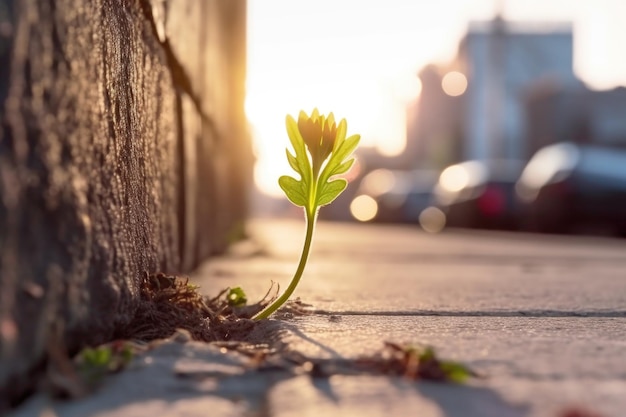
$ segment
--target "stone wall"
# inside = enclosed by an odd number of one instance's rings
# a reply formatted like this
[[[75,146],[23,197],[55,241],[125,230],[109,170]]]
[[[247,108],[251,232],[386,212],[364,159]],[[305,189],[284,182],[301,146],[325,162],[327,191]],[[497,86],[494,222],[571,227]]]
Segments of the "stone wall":
[[[131,314],[143,271],[187,272],[211,254],[223,249],[241,230],[246,208],[245,199],[252,163],[243,110],[245,66],[245,0],[89,0],[0,0],[0,389],[0,402],[21,393],[29,381],[28,375],[53,346],[65,345],[69,350],[110,340]]]

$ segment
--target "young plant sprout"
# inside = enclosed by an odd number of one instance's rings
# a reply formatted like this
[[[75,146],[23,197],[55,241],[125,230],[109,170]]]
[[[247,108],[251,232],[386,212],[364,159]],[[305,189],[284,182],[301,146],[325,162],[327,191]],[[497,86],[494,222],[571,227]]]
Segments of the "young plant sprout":
[[[287,301],[299,283],[307,261],[311,246],[314,228],[319,208],[332,202],[347,187],[347,180],[335,176],[348,172],[355,160],[350,157],[360,141],[360,135],[353,135],[346,138],[347,123],[344,118],[336,125],[333,112],[327,116],[319,114],[318,110],[314,109],[310,116],[301,110],[297,122],[289,114],[286,119],[286,128],[295,156],[287,149],[286,154],[290,166],[300,176],[299,180],[289,176],[280,176],[279,185],[293,204],[304,208],[306,223],[306,234],[302,252],[296,272],[285,292],[260,312],[253,317],[254,321],[267,318]]]

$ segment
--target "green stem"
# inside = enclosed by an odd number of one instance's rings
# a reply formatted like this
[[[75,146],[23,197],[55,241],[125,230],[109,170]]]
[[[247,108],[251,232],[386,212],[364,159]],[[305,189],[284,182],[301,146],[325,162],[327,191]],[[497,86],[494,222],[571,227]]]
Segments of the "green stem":
[[[309,210],[305,210],[306,214],[306,236],[298,267],[289,285],[283,294],[260,312],[253,316],[252,320],[259,320],[267,318],[285,303],[293,293],[300,280],[306,265],[312,243],[312,239],[316,217],[317,210],[310,212]]]

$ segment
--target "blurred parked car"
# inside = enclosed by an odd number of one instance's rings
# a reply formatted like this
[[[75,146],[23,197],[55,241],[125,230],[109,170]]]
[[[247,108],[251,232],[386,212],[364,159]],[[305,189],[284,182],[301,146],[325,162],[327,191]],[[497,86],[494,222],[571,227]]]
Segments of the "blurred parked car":
[[[626,150],[592,145],[578,145],[571,143],[558,143],[540,149],[527,164],[516,186],[518,196],[523,205],[526,229],[544,232],[571,232],[577,229],[600,226],[618,234],[626,235]]]
[[[352,216],[360,221],[395,222],[417,222],[421,211],[430,205],[433,186],[437,180],[438,172],[429,170],[399,170],[377,169],[367,174],[362,180],[350,207]]]
[[[439,210],[445,217],[445,226],[477,228],[502,229],[517,229],[519,221],[517,201],[515,197],[515,185],[524,166],[524,162],[517,160],[499,159],[484,161],[472,160],[449,166],[442,172],[434,189],[434,207],[430,208],[428,213],[433,214],[433,210]]]

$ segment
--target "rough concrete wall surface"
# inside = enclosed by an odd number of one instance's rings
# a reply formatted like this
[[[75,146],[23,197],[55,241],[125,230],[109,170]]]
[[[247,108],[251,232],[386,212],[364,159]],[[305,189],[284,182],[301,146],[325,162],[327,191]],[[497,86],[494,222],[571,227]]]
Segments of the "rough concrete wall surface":
[[[245,1],[57,0],[0,0],[0,411],[7,399],[21,393],[27,384],[29,373],[53,347],[64,345],[69,350],[110,340],[131,316],[140,280],[145,272],[189,270],[211,253],[224,248],[245,217],[245,190],[250,173],[250,148],[245,131],[243,108],[243,84],[245,60]]]

